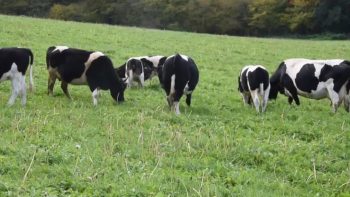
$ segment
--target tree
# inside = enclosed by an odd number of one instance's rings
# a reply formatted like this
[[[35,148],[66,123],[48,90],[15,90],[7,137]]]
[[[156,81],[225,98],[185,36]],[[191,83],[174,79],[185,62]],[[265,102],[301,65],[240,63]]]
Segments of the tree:
[[[288,0],[254,0],[249,6],[250,18],[248,24],[254,34],[261,34],[274,35],[284,33],[287,31],[287,27],[282,19],[286,9],[288,5]]]

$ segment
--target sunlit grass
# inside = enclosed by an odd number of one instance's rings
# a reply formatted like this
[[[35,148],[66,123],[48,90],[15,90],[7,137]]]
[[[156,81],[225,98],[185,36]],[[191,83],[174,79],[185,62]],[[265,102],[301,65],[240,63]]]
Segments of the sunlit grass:
[[[271,74],[283,59],[294,57],[317,58],[341,58],[350,59],[350,41],[320,41],[252,38],[221,36],[80,23],[5,16],[0,16],[0,46],[19,46],[32,48],[35,56],[35,94],[28,94],[28,105],[23,109],[18,101],[11,109],[5,105],[10,95],[10,82],[0,83],[0,136],[0,195],[21,196],[65,195],[102,196],[256,196],[311,196],[350,195],[350,141],[350,115],[340,108],[337,114],[331,113],[330,101],[325,100],[318,101],[302,99],[299,107],[289,106],[286,97],[280,95],[276,102],[269,103],[266,114],[257,115],[253,108],[244,107],[237,89],[237,79],[239,71],[245,64],[261,64],[267,67]],[[84,86],[68,86],[73,100],[67,100],[57,83],[54,92],[54,97],[47,96],[47,74],[45,62],[45,51],[51,45],[67,45],[71,47],[102,51],[110,57],[116,66],[121,65],[128,57],[144,55],[169,55],[179,52],[193,57],[200,71],[200,81],[193,95],[192,107],[188,108],[182,100],[180,107],[181,116],[175,116],[167,107],[165,94],[159,86],[156,78],[149,82],[144,89],[135,88],[125,91],[126,102],[120,105],[115,104],[108,92],[104,92],[97,107],[92,106],[91,92]]]

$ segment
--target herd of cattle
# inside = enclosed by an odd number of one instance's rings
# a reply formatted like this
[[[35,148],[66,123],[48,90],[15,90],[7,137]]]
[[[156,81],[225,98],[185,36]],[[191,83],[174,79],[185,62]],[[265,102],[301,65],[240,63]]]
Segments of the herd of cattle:
[[[89,51],[61,46],[53,46],[48,48],[46,56],[46,63],[49,76],[48,83],[48,94],[52,96],[56,78],[61,82],[61,87],[65,95],[69,98],[71,97],[68,91],[68,84],[79,85],[88,85],[92,93],[93,104],[97,106],[100,90],[109,90],[112,97],[118,102],[124,101],[124,90],[136,83],[143,87],[146,80],[158,75],[161,86],[166,92],[169,107],[174,110],[176,114],[180,114],[179,103],[181,98],[185,93],[187,106],[191,105],[191,96],[199,80],[199,71],[193,59],[187,56],[178,54],[171,56],[146,56],[129,58],[122,66],[115,68],[110,58],[98,51]],[[350,108],[350,62],[345,60],[320,60],[298,59],[289,59],[282,62],[270,78],[267,70],[262,65],[248,65],[242,69],[238,78],[238,88],[245,104],[253,104],[258,112],[265,111],[269,99],[276,99],[278,93],[286,95],[290,104],[294,101],[298,106],[300,103],[298,95],[314,99],[330,98],[334,113],[344,100],[345,109],[349,112]],[[30,69],[30,91],[33,87],[33,78],[32,67],[34,56],[29,48],[0,48],[0,81],[11,80],[12,84],[12,94],[7,105],[13,105],[17,96],[21,96],[22,105],[26,105],[26,95],[25,74],[29,65]]]

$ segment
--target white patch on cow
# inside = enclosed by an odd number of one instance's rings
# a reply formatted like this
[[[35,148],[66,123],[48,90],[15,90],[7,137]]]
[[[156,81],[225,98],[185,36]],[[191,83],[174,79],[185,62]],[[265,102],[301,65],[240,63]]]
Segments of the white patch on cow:
[[[301,65],[308,64],[315,64],[313,63],[320,64],[326,64],[332,66],[338,65],[344,61],[344,59],[339,59],[321,60],[315,60],[300,58],[291,58],[293,59],[288,59],[283,61],[287,64],[285,65],[294,65],[303,64]]]
[[[185,55],[181,55],[180,53],[180,55],[182,58],[183,59],[187,61],[189,60],[189,57]]]
[[[174,73],[171,77],[170,91],[170,95],[174,94],[175,92],[175,81],[176,77]]]
[[[22,73],[18,71],[18,68],[16,64],[14,63],[13,63],[10,70],[2,75],[0,81],[11,80],[12,88],[12,93],[8,101],[8,105],[10,106],[13,105],[18,95],[22,96],[21,97],[21,101],[22,105],[25,105],[26,103],[26,90],[25,77]]]
[[[98,102],[98,98],[100,94],[100,91],[97,87],[92,93],[93,102],[94,106],[97,106]]]
[[[151,63],[152,61],[152,63],[154,67],[158,67],[160,59],[164,57],[165,56],[156,55],[158,56],[152,56],[145,59],[149,60]]]
[[[179,54],[181,58],[185,60],[185,61],[189,61],[189,57],[185,55]],[[176,56],[174,55],[170,56],[167,58],[167,60]]]
[[[105,55],[101,52],[94,52],[92,53],[91,53],[87,61],[84,63],[86,67],[89,67],[93,61],[102,56],[103,56]]]
[[[87,83],[86,72],[89,67],[90,67],[92,62],[98,58],[102,56],[104,56],[104,54],[100,52],[95,52],[91,53],[88,59],[84,64],[85,65],[85,69],[81,76],[78,78],[73,79],[70,83],[74,85],[86,85]]]
[[[69,48],[70,47],[64,46],[56,46],[54,50],[53,51],[53,52],[57,51],[57,50],[61,52]]]
[[[146,59],[150,57],[148,56],[139,56],[137,57],[131,57],[126,61],[128,62],[133,59],[138,60],[140,60],[144,58]]]

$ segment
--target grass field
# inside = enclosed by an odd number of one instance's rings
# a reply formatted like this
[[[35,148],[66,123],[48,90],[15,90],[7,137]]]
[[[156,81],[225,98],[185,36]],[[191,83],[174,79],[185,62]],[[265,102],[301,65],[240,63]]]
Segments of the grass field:
[[[263,64],[272,73],[283,59],[295,57],[316,58],[339,58],[350,59],[350,41],[321,41],[233,37],[124,27],[5,16],[0,15],[0,46],[18,46],[31,48],[35,56],[34,68],[36,92],[28,95],[28,105],[22,109],[19,99],[13,107],[5,106],[10,94],[10,82],[0,83],[0,196],[203,196],[350,196],[350,115],[341,107],[336,114],[331,113],[330,101],[301,99],[301,107],[289,106],[286,96],[280,95],[275,102],[269,102],[266,114],[258,115],[252,107],[244,107],[237,89],[237,79],[240,69],[246,64]],[[97,108],[92,105],[91,92],[87,86],[68,86],[73,100],[67,100],[57,83],[52,97],[47,96],[47,74],[45,62],[46,49],[52,45],[67,45],[71,47],[102,51],[110,57],[116,66],[121,65],[128,57],[144,55],[170,55],[178,52],[193,57],[200,69],[200,81],[193,95],[192,107],[188,109],[183,99],[180,106],[181,116],[176,116],[170,112],[157,78],[147,83],[144,89],[135,88],[126,90],[125,95],[126,102],[119,105],[114,103],[108,92],[104,92]]]

